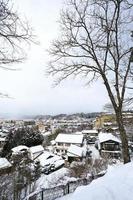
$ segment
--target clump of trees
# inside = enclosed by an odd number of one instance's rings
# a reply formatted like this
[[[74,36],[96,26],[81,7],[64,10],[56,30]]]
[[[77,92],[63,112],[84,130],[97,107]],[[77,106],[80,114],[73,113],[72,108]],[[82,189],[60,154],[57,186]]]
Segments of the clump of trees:
[[[19,145],[24,145],[28,146],[28,147],[42,144],[43,140],[44,140],[42,135],[41,134],[38,130],[37,128],[32,128],[27,127],[23,128],[20,128],[16,130],[12,131],[10,131],[7,137],[7,141],[4,146],[3,149],[2,156],[6,156],[10,151],[13,147],[15,147]]]
[[[53,140],[55,140],[59,133],[64,133],[65,131],[65,129],[57,128],[59,129],[57,129],[52,133],[48,135],[45,136],[44,134],[44,137],[43,146],[46,147],[49,145],[51,145],[50,141],[51,142]]]
[[[61,35],[58,39],[54,41],[50,50],[50,54],[53,56],[49,66],[48,72],[57,77],[57,84],[63,80],[70,76],[79,76],[85,78],[88,84],[99,79],[103,82],[115,113],[122,143],[122,151],[124,163],[130,162],[130,158],[126,133],[123,121],[123,106],[127,101],[132,99],[132,91],[133,67],[132,63],[133,59],[133,48],[131,48],[131,31],[133,15],[133,5],[131,0],[83,0],[67,0],[66,6],[61,13],[60,23],[61,29]]]

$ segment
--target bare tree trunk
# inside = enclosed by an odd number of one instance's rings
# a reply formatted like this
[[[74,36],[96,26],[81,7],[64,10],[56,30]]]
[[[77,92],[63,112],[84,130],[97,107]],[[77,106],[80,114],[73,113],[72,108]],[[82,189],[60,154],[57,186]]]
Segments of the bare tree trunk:
[[[123,104],[120,100],[119,105],[119,107],[117,104],[115,100],[115,97],[114,97],[112,92],[108,81],[106,77],[105,76],[104,74],[103,77],[104,83],[106,88],[111,101],[113,107],[115,111],[116,117],[116,121],[117,121],[120,134],[120,136],[122,144],[122,153],[124,164],[130,162],[130,157],[128,145],[128,141],[125,128],[124,129],[124,125],[122,113]]]
[[[116,114],[116,118],[118,125],[121,139],[122,145],[122,153],[124,164],[129,162],[131,161],[130,158],[129,150],[128,145],[128,141],[125,129],[123,123],[122,112],[118,111]]]
[[[67,0],[68,4],[61,14],[61,18],[60,22],[61,26],[61,37],[53,42],[52,47],[49,52],[53,57],[49,64],[49,68],[48,73],[51,75],[58,75],[57,84],[58,83],[70,76],[74,76],[87,77],[88,84],[100,78],[102,79],[116,114],[116,118],[119,128],[122,145],[122,150],[124,163],[130,162],[130,157],[128,147],[128,142],[122,116],[123,105],[126,98],[125,93],[128,94],[128,98],[132,97],[132,95],[128,93],[133,77],[131,62],[130,60],[132,51],[130,47],[129,30],[131,29],[133,16],[132,7],[130,3],[131,0],[94,0],[90,1],[90,0],[83,1],[79,0]]]

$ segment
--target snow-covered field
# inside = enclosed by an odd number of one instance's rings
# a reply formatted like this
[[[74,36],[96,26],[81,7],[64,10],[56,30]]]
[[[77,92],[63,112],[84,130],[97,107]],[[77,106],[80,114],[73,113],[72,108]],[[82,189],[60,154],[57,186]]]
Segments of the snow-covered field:
[[[63,197],[58,199],[59,200],[104,200],[133,200],[133,162],[132,162],[125,165],[119,166],[112,168],[113,167],[109,168],[109,169],[106,175],[101,178],[95,180],[90,184],[91,185],[78,187],[74,193]]]

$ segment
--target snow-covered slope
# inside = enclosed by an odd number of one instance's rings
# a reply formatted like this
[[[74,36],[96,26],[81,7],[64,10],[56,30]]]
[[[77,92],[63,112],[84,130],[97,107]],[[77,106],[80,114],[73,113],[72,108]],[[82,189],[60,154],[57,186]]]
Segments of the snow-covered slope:
[[[133,162],[132,162],[125,165],[119,166],[113,169],[109,170],[107,174],[101,178],[95,180],[90,184],[91,185],[78,187],[74,193],[68,196],[61,198],[59,199],[64,200],[133,200]]]

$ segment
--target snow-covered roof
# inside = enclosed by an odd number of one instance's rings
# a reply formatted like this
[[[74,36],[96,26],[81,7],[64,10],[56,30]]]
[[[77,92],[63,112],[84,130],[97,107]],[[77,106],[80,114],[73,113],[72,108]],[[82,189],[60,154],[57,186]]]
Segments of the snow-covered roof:
[[[110,133],[99,133],[98,137],[99,139],[100,144],[101,143],[111,140],[115,142],[121,143],[122,142],[118,139],[120,138],[118,138],[112,134]]]
[[[13,148],[10,150],[14,153],[17,153],[24,150],[28,150],[30,148],[24,145],[20,145],[18,146]]]
[[[0,142],[4,142],[8,140],[5,138],[0,137]]]
[[[130,162],[130,163],[120,166],[115,167],[114,169],[110,169],[104,176],[93,181],[88,185],[86,186],[82,186],[78,187],[74,193],[70,195],[67,195],[63,197],[59,198],[59,200],[89,200],[132,200],[133,198],[133,162]]]
[[[57,160],[62,160],[61,157],[51,153],[47,151],[44,151],[44,153],[40,155],[37,159],[40,163],[41,166],[44,167],[46,165],[55,163]]]
[[[55,169],[56,168],[57,168],[66,163],[65,162],[63,159],[59,159],[61,160],[56,160],[56,162],[54,162]]]
[[[85,153],[85,149],[84,149],[81,147],[79,147],[75,145],[71,145],[68,149],[67,151],[67,155],[73,157],[77,156],[75,157],[79,156],[77,157],[82,157]]]
[[[78,144],[82,144],[83,140],[83,135],[81,134],[58,134],[58,135],[55,140],[56,142],[63,143],[69,143]]]
[[[111,124],[112,126],[112,122],[104,122],[104,125],[110,126]]]
[[[7,135],[7,133],[0,132],[0,136],[2,137],[6,137]]]
[[[82,132],[80,131],[76,131],[78,132],[73,133],[77,135],[78,134],[82,134]]]
[[[2,132],[9,133],[9,130],[8,130],[4,128],[2,128]]]
[[[119,129],[117,128],[119,127],[113,127],[110,129],[115,130]]]
[[[7,168],[12,166],[10,162],[5,158],[0,158],[0,169],[2,169]]]
[[[29,151],[34,154],[34,153],[43,152],[44,150],[43,146],[41,145],[36,145],[38,146],[33,146],[29,148]]]
[[[43,136],[47,136],[51,135],[51,132],[49,131],[44,131],[46,132],[41,131],[41,132]]]
[[[48,158],[48,157],[53,156],[53,154],[47,151],[44,151],[41,155],[37,157],[38,158],[34,160],[39,160],[41,164],[42,163],[44,163],[42,162]]]
[[[85,134],[98,134],[98,131],[94,129],[90,130],[83,130],[82,133]]]

